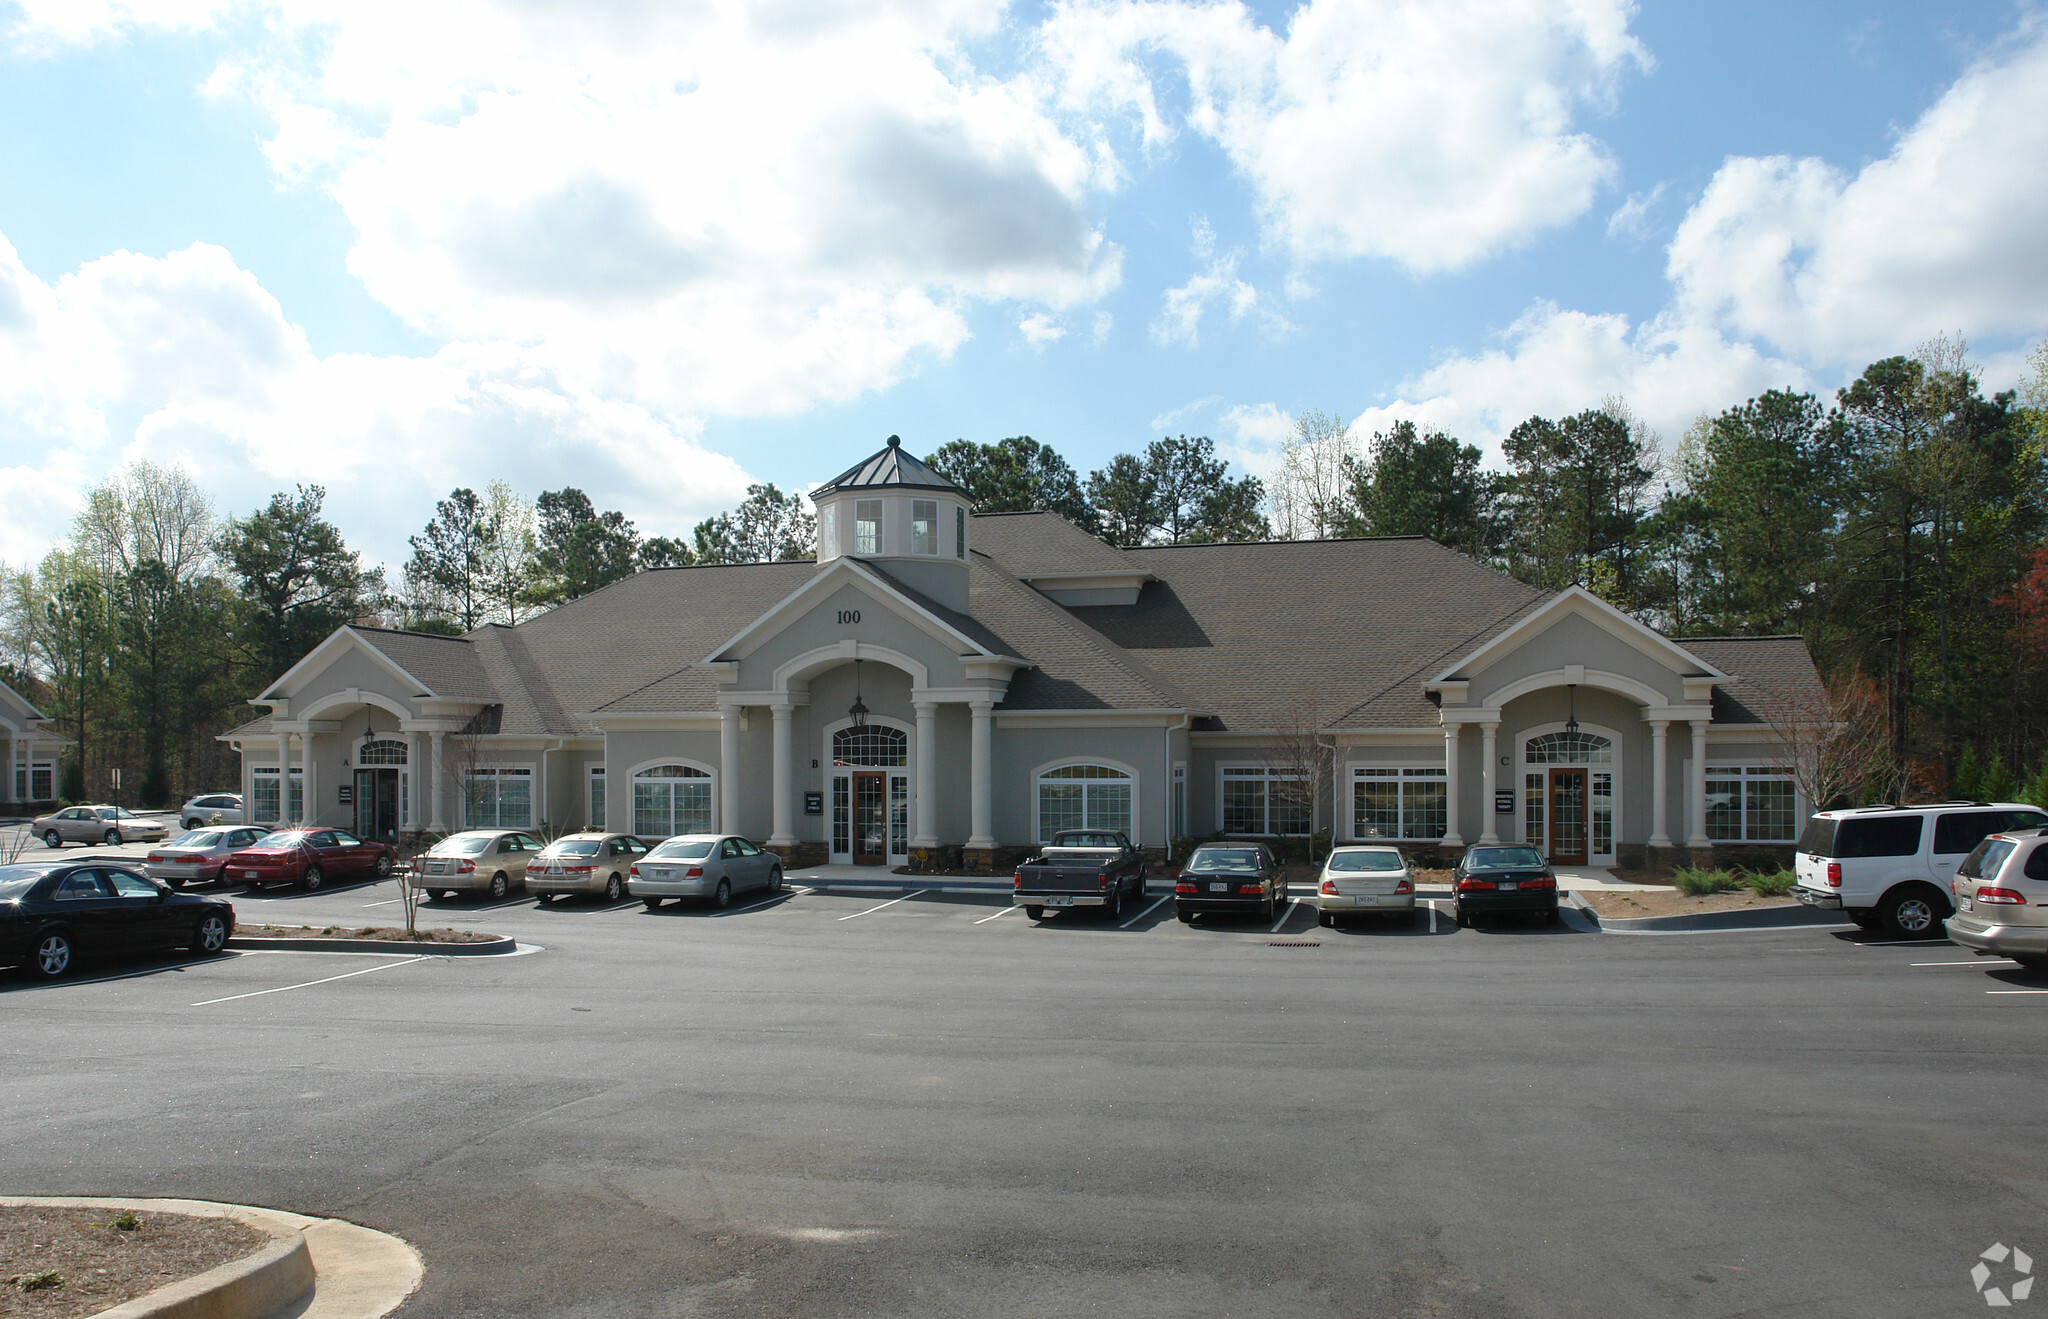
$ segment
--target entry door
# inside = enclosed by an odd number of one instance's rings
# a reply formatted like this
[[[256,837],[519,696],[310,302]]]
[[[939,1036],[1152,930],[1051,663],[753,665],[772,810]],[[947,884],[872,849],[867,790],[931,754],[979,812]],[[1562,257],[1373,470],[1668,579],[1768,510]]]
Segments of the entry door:
[[[1588,823],[1587,770],[1580,768],[1554,768],[1549,771],[1550,823],[1550,861],[1559,864],[1585,865],[1588,860]]]
[[[852,775],[854,801],[853,862],[862,865],[882,865],[886,863],[888,844],[888,823],[885,776],[883,772],[857,772]]]
[[[398,821],[398,771],[394,768],[360,769],[355,772],[355,832],[359,837],[367,839],[388,839],[396,836]]]

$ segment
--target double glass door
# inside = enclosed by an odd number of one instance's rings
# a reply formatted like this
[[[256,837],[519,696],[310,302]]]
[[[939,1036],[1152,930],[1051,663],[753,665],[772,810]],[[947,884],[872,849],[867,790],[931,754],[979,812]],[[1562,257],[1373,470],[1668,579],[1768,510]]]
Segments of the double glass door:
[[[400,772],[395,768],[357,769],[353,795],[355,811],[355,833],[362,838],[388,841],[396,838],[400,822]]]
[[[1584,865],[1588,860],[1588,770],[1580,768],[1553,768],[1549,772],[1550,822],[1550,858],[1554,863]]]
[[[908,815],[909,783],[907,774],[899,770],[852,770],[834,774],[832,788],[832,853],[857,865],[880,865],[908,860]]]

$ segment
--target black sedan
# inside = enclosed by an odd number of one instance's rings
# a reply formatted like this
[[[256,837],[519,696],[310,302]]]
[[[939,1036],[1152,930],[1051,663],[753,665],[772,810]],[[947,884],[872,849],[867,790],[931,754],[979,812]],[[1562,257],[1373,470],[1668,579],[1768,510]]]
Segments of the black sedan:
[[[1252,843],[1222,843],[1199,846],[1184,867],[1175,885],[1176,914],[1182,923],[1192,923],[1196,915],[1206,912],[1234,913],[1240,916],[1258,915],[1270,924],[1276,919],[1277,910],[1287,899],[1281,864],[1265,846]]]
[[[1547,924],[1559,923],[1559,904],[1556,877],[1537,848],[1523,845],[1475,845],[1465,850],[1454,871],[1454,909],[1458,926],[1471,927],[1479,917],[1511,913],[1539,914]]]
[[[0,866],[0,964],[25,965],[37,978],[54,979],[67,973],[80,957],[184,947],[200,957],[216,954],[223,950],[234,928],[234,907],[222,898],[176,892],[140,873],[104,861]]]

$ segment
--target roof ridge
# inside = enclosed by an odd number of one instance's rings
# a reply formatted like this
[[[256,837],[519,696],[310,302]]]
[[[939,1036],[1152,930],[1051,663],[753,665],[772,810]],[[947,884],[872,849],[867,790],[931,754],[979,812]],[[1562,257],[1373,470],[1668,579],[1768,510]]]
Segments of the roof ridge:
[[[1365,707],[1440,663],[1447,657],[1468,653],[1478,639],[1499,629],[1511,620],[1539,605],[1552,593],[1539,593],[1533,598],[1525,601],[1473,632],[1461,641],[1447,648],[1354,704],[1343,712],[1330,726],[1337,727],[1360,713]]]
[[[1106,658],[1124,668],[1127,674],[1159,696],[1182,708],[1192,710],[1202,708],[1159,671],[1140,660],[1060,605],[1018,578],[991,556],[982,553],[984,565],[997,579],[1044,611],[1048,616],[1060,619],[1085,643],[1096,649]]]
[[[448,641],[470,643],[470,634],[453,635],[421,631],[407,628],[394,628],[352,622],[344,625],[354,632],[373,632],[388,635],[415,637],[437,641]]]
[[[1308,538],[1275,538],[1239,541],[1190,541],[1124,546],[1110,545],[1110,548],[1123,552],[1147,550],[1209,549],[1215,548],[1294,545],[1320,545],[1371,542],[1424,541],[1454,553],[1462,552],[1422,534]]]
[[[545,731],[574,731],[576,725],[554,691],[552,684],[513,625],[496,625],[501,629],[497,637],[502,652],[522,690],[532,705]]]

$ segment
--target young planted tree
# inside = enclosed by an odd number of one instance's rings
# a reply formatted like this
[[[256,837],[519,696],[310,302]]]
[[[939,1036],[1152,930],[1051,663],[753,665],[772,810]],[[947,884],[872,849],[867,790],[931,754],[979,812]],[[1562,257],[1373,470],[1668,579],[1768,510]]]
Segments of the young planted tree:
[[[1855,672],[1821,687],[1768,689],[1760,696],[1761,709],[1776,732],[1783,764],[1792,777],[1802,800],[1813,810],[1833,809],[1873,801],[1896,800],[1903,784],[1890,753],[1889,706],[1879,686]]]

